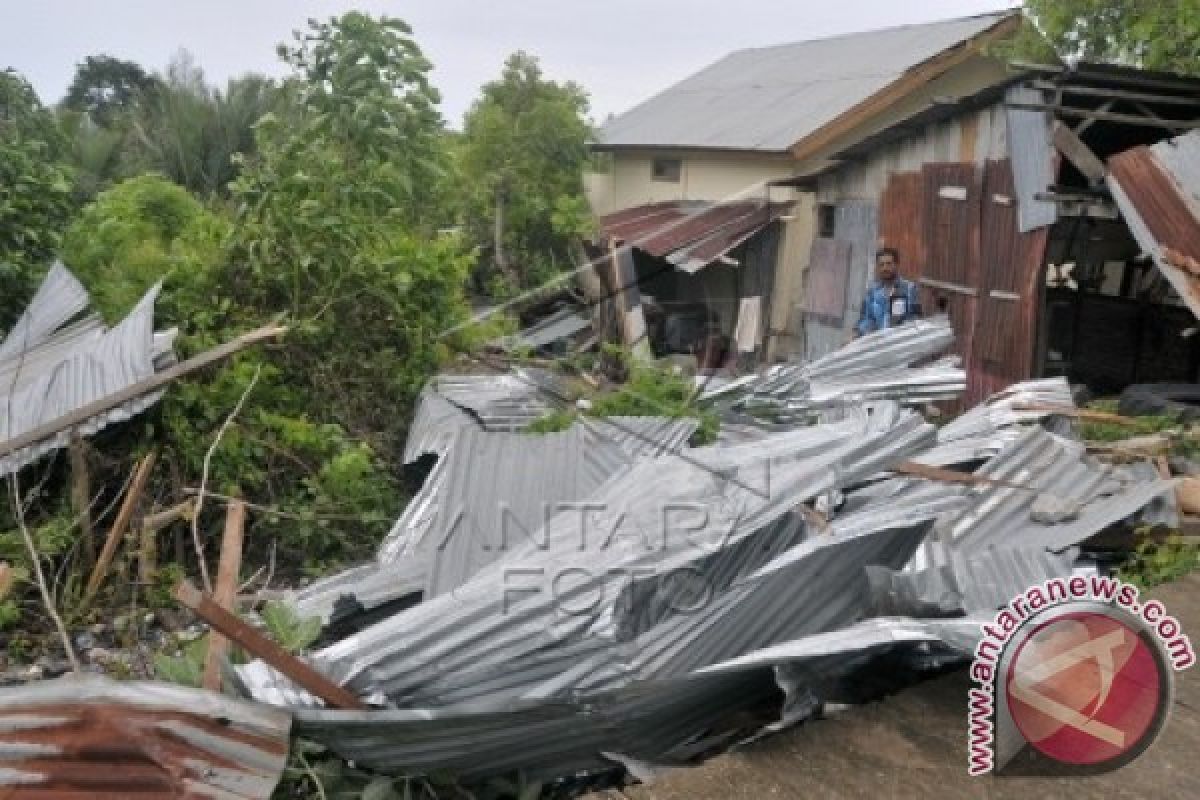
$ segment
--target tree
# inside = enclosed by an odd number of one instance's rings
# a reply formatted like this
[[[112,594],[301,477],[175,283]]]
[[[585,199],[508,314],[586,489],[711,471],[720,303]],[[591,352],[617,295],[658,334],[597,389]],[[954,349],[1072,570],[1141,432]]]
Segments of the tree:
[[[143,97],[131,119],[132,130],[125,158],[127,173],[150,171],[159,172],[201,196],[224,194],[237,174],[241,157],[253,152],[255,124],[278,105],[278,87],[267,77],[252,74],[231,79],[222,91],[206,83],[203,72],[186,51],[181,51],[172,61],[166,72]]]
[[[467,228],[484,253],[488,254],[497,274],[510,289],[536,284],[571,264],[570,239],[581,231],[588,214],[582,184],[591,130],[586,118],[589,106],[586,93],[575,82],[559,83],[545,79],[536,58],[520,51],[506,60],[501,79],[488,83],[466,116],[460,155]]]
[[[88,56],[78,67],[63,101],[64,108],[86,114],[94,124],[108,128],[119,124],[129,115],[138,99],[156,86],[157,81],[135,62],[122,60],[105,55]]]
[[[438,222],[429,209],[431,193],[444,168],[438,96],[426,78],[430,67],[402,21],[353,12],[327,22],[315,22],[280,54],[297,71],[291,89],[296,110],[289,120],[270,114],[257,128],[258,152],[235,183],[232,196],[240,210],[234,225],[232,263],[240,265],[228,282],[241,303],[286,312],[296,326],[277,358],[289,381],[307,393],[326,421],[334,422],[381,453],[398,451],[413,398],[447,353],[444,334],[468,314],[463,289],[469,261],[464,247],[453,237],[431,235]]]
[[[44,268],[54,257],[71,212],[71,173],[60,161],[64,143],[53,114],[43,107],[29,83],[17,73],[7,70],[0,73],[0,330],[7,330],[28,300]]]
[[[1200,73],[1200,0],[1176,0],[1166,2],[1139,0],[1026,0],[1026,12],[1059,55],[1065,58],[1077,57],[1085,60],[1119,62],[1147,68],[1191,74]]]

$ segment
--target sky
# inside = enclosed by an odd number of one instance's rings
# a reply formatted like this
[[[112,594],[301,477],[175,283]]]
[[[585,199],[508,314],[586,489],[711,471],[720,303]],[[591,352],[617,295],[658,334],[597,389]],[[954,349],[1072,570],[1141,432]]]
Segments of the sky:
[[[498,75],[506,55],[522,49],[539,57],[549,78],[578,81],[591,95],[594,121],[624,111],[733,50],[994,11],[1020,5],[1006,0],[840,0],[819,3],[800,0],[438,0],[373,0],[358,2],[325,0],[0,0],[0,68],[11,67],[26,75],[46,104],[60,101],[78,63],[86,56],[101,53],[138,62],[150,70],[162,70],[180,47],[190,51],[210,81],[222,85],[228,78],[250,71],[282,76],[287,70],[275,56],[275,46],[313,17],[324,18],[352,9],[401,17],[413,27],[416,40],[434,65],[433,80],[443,95],[443,115],[456,129],[482,84]]]

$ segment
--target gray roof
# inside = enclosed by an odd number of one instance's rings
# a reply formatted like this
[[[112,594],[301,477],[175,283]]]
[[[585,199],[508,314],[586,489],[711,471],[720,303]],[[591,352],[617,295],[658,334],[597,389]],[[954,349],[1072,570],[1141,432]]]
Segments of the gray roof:
[[[962,42],[983,33],[1016,12],[1003,12],[735,52],[607,123],[599,134],[601,147],[668,147],[782,152],[902,77],[907,71]]]

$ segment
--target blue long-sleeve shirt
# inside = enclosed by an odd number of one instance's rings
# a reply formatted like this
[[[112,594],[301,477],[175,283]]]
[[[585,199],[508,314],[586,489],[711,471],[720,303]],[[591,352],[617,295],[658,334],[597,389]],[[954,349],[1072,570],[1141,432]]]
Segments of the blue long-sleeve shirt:
[[[878,283],[871,286],[864,297],[859,321],[855,327],[859,335],[863,335],[897,325],[920,317],[921,313],[918,288],[916,283],[897,277],[890,289]],[[904,313],[901,317],[893,314],[893,297],[897,300],[903,298]]]

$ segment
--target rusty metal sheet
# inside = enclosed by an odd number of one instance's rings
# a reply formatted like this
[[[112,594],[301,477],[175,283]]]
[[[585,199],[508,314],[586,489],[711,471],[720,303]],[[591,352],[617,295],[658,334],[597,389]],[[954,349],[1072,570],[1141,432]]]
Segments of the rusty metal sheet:
[[[921,278],[926,257],[924,221],[924,178],[920,171],[891,174],[882,196],[880,216],[880,234],[883,245],[897,250],[900,254],[899,271],[903,277],[915,281]]]
[[[924,275],[928,278],[963,286],[977,287],[979,255],[981,174],[974,164],[950,163],[930,163],[923,166],[925,202],[924,213],[926,256]]]
[[[1200,318],[1200,277],[1171,263],[1187,258],[1200,259],[1200,177],[1200,133],[1192,133],[1178,139],[1158,144],[1152,148],[1138,147],[1115,156],[1109,160],[1110,175],[1108,180],[1113,196],[1135,237],[1143,249],[1154,257],[1157,265],[1196,316]],[[1179,255],[1168,258],[1168,250]]]
[[[291,717],[286,711],[206,691],[153,682],[116,682],[97,675],[69,677],[0,691],[0,798],[122,800],[130,798],[237,798],[266,800],[272,794],[287,763]]]
[[[987,162],[984,173],[981,220],[980,275],[974,348],[968,369],[967,404],[973,404],[1012,384],[1032,377],[1039,297],[1038,287],[1049,229],[1042,227],[1023,234],[1019,230],[1019,209],[1011,164],[1008,160]]]
[[[742,202],[707,206],[685,203],[654,203],[604,216],[600,220],[600,229],[605,236],[631,245],[652,256],[669,259],[678,269],[688,272],[696,272],[745,242],[793,207],[790,203]]]

